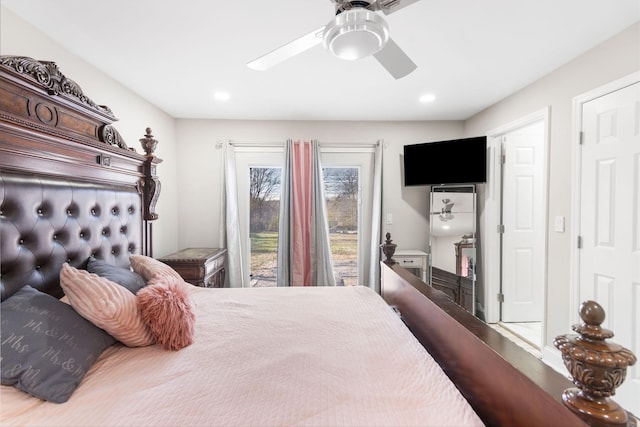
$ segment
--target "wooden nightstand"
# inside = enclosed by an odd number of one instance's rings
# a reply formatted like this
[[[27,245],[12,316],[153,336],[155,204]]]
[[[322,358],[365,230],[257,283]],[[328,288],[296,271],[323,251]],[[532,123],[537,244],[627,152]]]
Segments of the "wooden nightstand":
[[[224,268],[226,249],[214,248],[187,248],[159,259],[159,261],[167,264],[177,271],[182,276],[184,280],[194,285],[202,287],[215,287],[219,288],[224,286],[225,274]]]

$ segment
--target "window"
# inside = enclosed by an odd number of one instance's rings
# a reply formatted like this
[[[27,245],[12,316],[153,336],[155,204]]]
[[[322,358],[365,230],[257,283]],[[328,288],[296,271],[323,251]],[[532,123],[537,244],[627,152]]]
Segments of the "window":
[[[250,251],[250,279],[251,286],[276,286],[278,229],[279,224],[281,168],[269,167],[250,167],[249,193],[249,204],[250,208],[249,219]]]
[[[359,174],[359,168],[353,167],[323,167],[323,173],[324,187],[329,226],[332,257],[337,285],[358,285],[358,237],[359,233],[358,226],[358,208],[360,195]]]
[[[323,170],[335,273],[337,283],[346,285],[367,284],[369,279],[369,265],[378,259],[371,260],[370,236],[372,228],[373,176],[374,148],[321,147]],[[257,204],[257,188],[251,189],[252,179],[269,170],[277,170],[280,177],[284,159],[282,147],[236,146],[236,161],[240,230],[242,243],[243,271],[245,281],[253,286],[276,286],[277,231],[280,189],[273,191],[269,197],[264,197],[263,205]],[[354,191],[356,187],[358,192],[356,197]]]

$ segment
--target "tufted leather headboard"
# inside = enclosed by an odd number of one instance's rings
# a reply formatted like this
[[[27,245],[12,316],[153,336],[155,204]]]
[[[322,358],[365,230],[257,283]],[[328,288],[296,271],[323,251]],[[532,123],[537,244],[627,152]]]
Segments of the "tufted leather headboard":
[[[3,300],[27,284],[58,297],[62,296],[59,280],[59,270],[64,261],[81,268],[91,254],[117,266],[129,266],[129,255],[141,253],[151,255],[150,221],[157,219],[155,208],[160,188],[155,166],[162,161],[152,154],[157,143],[148,127],[146,136],[140,140],[146,154],[140,154],[128,146],[112,125],[116,118],[108,107],[97,105],[86,96],[75,82],[65,77],[53,62],[39,61],[23,57],[0,56],[0,293]]]
[[[65,179],[42,178],[34,176],[14,174],[1,174],[0,179],[0,290],[3,300],[26,284],[56,296],[62,296],[58,276],[62,263],[67,262],[76,267],[82,267],[91,254],[118,266],[129,266],[129,255],[141,253],[143,225],[141,211],[141,195],[134,190],[112,186],[102,186]]]

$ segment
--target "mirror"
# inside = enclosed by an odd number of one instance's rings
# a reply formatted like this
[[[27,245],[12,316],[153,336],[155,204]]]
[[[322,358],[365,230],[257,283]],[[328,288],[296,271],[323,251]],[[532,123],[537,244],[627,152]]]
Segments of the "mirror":
[[[430,202],[429,283],[434,287],[446,293],[457,303],[475,315],[476,283],[476,190],[475,185],[441,185],[431,187]]]
[[[463,235],[461,240],[455,244],[456,262],[456,274],[460,276],[475,280],[476,276],[475,263],[476,265],[476,252],[475,239],[472,233],[467,235]]]

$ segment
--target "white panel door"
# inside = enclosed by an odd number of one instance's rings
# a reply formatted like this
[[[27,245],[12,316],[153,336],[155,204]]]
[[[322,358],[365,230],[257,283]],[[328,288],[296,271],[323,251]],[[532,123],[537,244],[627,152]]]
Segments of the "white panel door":
[[[616,334],[612,341],[631,349],[636,355],[640,355],[640,82],[584,103],[582,109],[582,127],[583,137],[581,167],[580,233],[583,247],[580,251],[579,301],[594,300],[600,303],[607,312],[603,327],[613,330]],[[628,370],[626,381],[617,393],[615,400],[624,407],[636,413],[640,413],[640,370],[636,365]]]
[[[544,202],[544,122],[537,122],[505,135],[503,143],[503,151],[505,158],[503,168],[503,217],[504,233],[502,239],[503,258],[502,263],[502,292],[504,299],[502,306],[502,322],[530,322],[542,320],[543,310],[545,225],[544,210],[539,208]]]

